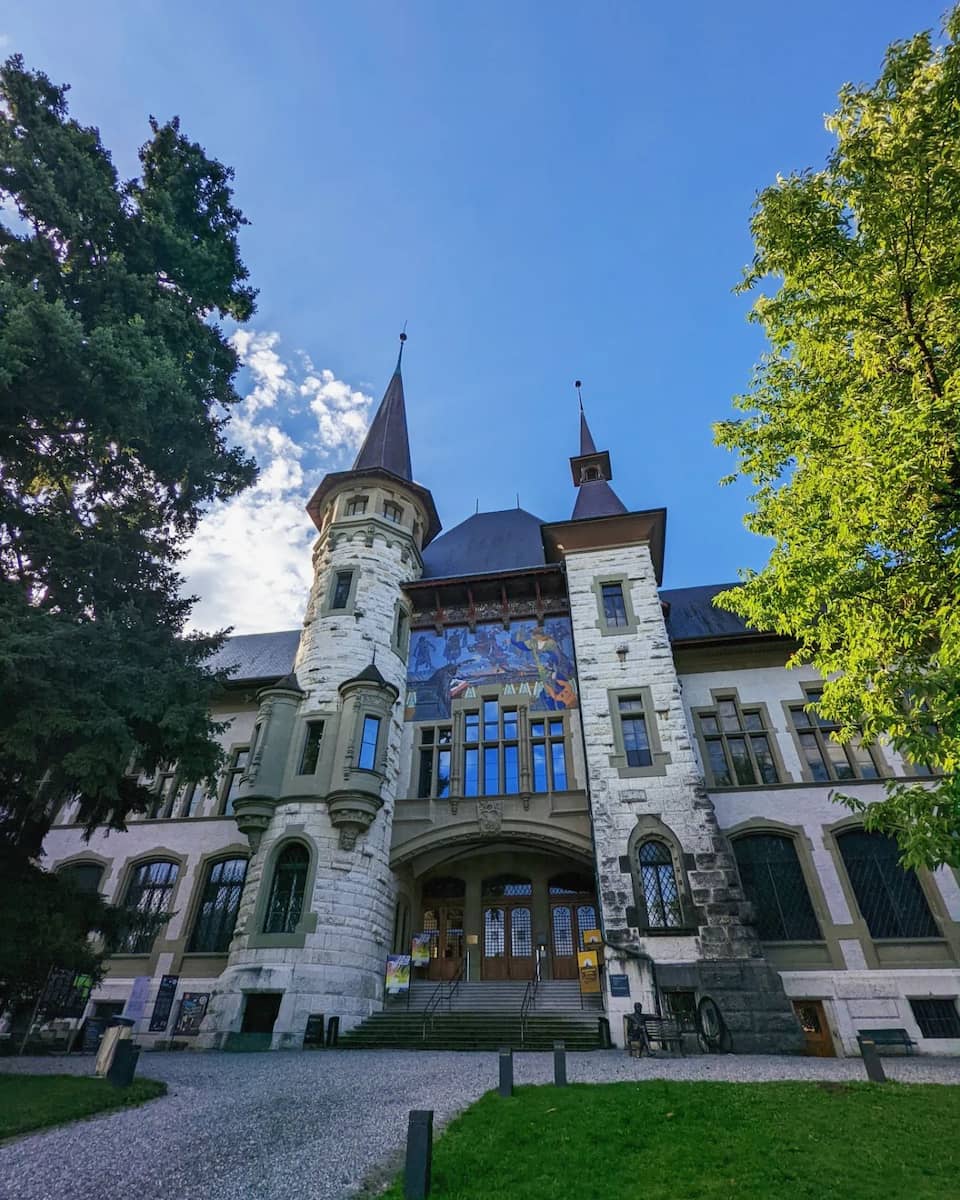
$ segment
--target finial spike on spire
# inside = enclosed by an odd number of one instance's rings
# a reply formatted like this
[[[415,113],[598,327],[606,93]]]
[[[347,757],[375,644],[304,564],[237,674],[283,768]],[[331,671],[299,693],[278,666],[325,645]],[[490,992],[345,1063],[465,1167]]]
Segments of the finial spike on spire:
[[[582,385],[581,380],[575,380],[575,387],[577,391],[580,411],[583,412],[583,407],[581,389]]]
[[[400,348],[395,373],[399,373],[401,370],[402,356],[405,343],[407,339],[406,329],[407,323],[405,320],[404,323],[403,328],[399,336]]]

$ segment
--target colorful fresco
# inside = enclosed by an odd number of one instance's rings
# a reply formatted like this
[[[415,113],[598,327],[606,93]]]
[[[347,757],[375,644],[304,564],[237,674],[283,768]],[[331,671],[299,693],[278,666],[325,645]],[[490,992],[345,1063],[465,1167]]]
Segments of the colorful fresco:
[[[502,686],[503,694],[529,697],[530,711],[551,711],[578,706],[571,627],[568,618],[548,618],[541,628],[534,619],[514,622],[508,630],[495,624],[478,625],[473,633],[466,627],[449,628],[439,634],[433,629],[412,632],[409,657],[406,719],[415,721],[449,718],[453,699],[476,697],[478,687]]]

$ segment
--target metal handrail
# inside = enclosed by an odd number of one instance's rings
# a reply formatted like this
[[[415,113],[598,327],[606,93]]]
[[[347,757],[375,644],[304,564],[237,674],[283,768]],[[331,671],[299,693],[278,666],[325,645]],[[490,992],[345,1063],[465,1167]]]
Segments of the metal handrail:
[[[461,960],[460,967],[452,980],[440,980],[431,995],[423,1011],[423,1015],[421,1031],[421,1039],[425,1041],[428,1021],[445,1000],[450,1012],[450,1001],[458,989],[464,973],[465,961]]]
[[[528,981],[526,986],[521,1006],[520,1016],[521,1026],[521,1043],[525,1042],[526,1030],[526,1024],[530,1009],[534,1007],[536,999],[537,990],[540,982],[539,977]]]

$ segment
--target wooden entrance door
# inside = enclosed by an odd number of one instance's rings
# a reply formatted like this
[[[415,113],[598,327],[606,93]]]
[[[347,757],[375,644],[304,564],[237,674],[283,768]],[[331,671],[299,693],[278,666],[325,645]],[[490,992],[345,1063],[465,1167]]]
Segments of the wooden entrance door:
[[[825,1057],[835,1057],[836,1053],[822,1003],[817,1000],[795,1000],[792,1005],[805,1036],[805,1053],[810,1056]]]
[[[482,977],[486,980],[531,980],[534,976],[534,962],[532,931],[532,913],[529,904],[514,904],[498,903],[485,906],[483,912],[483,940]]]
[[[577,979],[579,972],[577,952],[584,949],[583,938],[584,931],[598,928],[597,911],[593,898],[582,897],[575,901],[551,902],[552,971],[554,979]]]
[[[459,972],[464,952],[463,910],[461,906],[442,905],[424,911],[423,931],[431,933],[430,958],[427,973],[428,978],[434,980],[453,980]]]

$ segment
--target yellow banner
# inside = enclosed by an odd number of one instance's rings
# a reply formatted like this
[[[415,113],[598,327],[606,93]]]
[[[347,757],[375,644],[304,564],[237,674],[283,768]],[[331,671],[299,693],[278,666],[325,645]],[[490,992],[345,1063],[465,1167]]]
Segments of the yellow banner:
[[[580,991],[585,994],[595,994],[600,992],[599,961],[599,955],[596,950],[578,951],[578,958]]]

